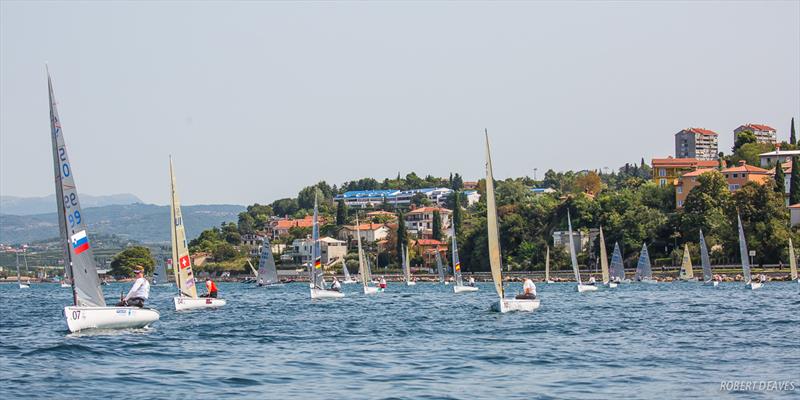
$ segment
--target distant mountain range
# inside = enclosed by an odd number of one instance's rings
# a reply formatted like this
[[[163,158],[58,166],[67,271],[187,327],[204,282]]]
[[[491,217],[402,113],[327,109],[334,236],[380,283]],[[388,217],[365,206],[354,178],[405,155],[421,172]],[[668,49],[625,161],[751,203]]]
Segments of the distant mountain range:
[[[48,195],[50,196],[35,197],[0,196],[0,214],[19,215],[32,215],[52,212],[55,208],[55,194]],[[143,203],[138,197],[132,194],[126,193],[101,196],[94,196],[85,194],[81,194],[80,199],[82,208],[99,207],[111,205],[125,205],[139,203]]]
[[[89,234],[111,234],[145,243],[163,243],[170,241],[169,220],[169,207],[142,203],[109,205],[98,207],[86,207],[87,202],[82,195],[81,201],[85,218],[88,223]],[[0,215],[0,244],[23,244],[55,238],[59,236],[57,214],[53,212],[30,215],[6,215],[5,204]],[[237,222],[239,213],[245,210],[245,206],[233,205],[195,205],[193,206],[182,206],[183,218],[189,240],[196,237],[204,230],[219,225],[224,222]],[[49,196],[48,211],[54,209],[55,197]],[[111,196],[99,196],[108,201]],[[22,209],[32,209],[29,204]],[[134,195],[119,195],[130,196],[138,201]]]

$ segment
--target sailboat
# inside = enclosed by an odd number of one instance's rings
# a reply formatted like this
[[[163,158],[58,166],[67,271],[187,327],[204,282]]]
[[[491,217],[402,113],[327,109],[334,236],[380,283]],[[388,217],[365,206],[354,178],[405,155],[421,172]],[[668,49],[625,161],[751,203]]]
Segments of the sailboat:
[[[177,311],[196,309],[216,308],[226,305],[226,300],[220,298],[204,297],[198,297],[195,277],[191,263],[179,199],[177,191],[173,165],[171,156],[169,160],[170,184],[170,213],[172,260],[177,260],[178,266],[173,265],[173,272],[178,292],[178,296],[173,297],[174,304]]]
[[[16,265],[17,273],[18,285],[20,289],[26,289],[30,288],[30,281],[23,283],[21,279],[20,267],[19,258],[19,252],[15,250],[16,258]],[[26,275],[27,273],[27,260],[26,262]]]
[[[109,329],[140,328],[147,326],[160,319],[158,311],[148,308],[107,306],[101,289],[92,248],[89,241],[86,225],[74,179],[74,172],[71,168],[56,105],[51,79],[48,72],[48,81],[53,159],[60,238],[64,253],[64,262],[70,278],[73,297],[73,305],[64,307],[64,314],[70,333],[93,328]]]
[[[493,176],[491,158],[489,145],[488,132],[485,132],[486,142],[486,197],[488,249],[492,278],[499,299],[491,305],[493,311],[504,313],[511,311],[534,311],[540,307],[540,299],[523,299],[509,298],[505,297],[505,291],[503,286],[501,253],[499,239],[499,234]]]
[[[790,276],[792,281],[796,281],[800,285],[800,278],[798,278],[798,271],[794,248],[792,242],[791,238],[789,238],[789,246]]]
[[[168,279],[166,271],[166,267],[164,263],[159,263],[161,264],[156,265],[155,270],[153,274],[151,284],[154,286],[165,286],[169,285]]]
[[[311,262],[308,267],[310,285],[310,294],[312,299],[336,298],[340,298],[344,297],[344,293],[340,291],[327,289],[324,278],[324,271],[321,264],[321,249],[319,233],[318,210],[317,199],[315,194],[312,233],[312,255]]]
[[[688,245],[687,242],[684,249],[683,258],[680,272],[679,277],[680,280],[685,281],[697,282],[698,278],[694,277],[693,268],[691,261]]]
[[[602,278],[602,284],[610,288],[617,288],[617,283],[611,281],[607,253],[605,244],[603,231],[601,226],[599,230],[600,252],[600,259]]]
[[[416,282],[412,278],[410,268],[410,264],[409,251],[407,245],[403,244],[402,249],[403,249],[402,260],[402,266],[404,277],[405,284],[408,286],[416,285]]]
[[[463,276],[461,270],[461,265],[460,260],[458,255],[457,242],[455,228],[453,228],[452,237],[452,260],[453,270],[455,281],[454,288],[454,293],[469,292],[475,292],[479,290],[478,286],[470,285],[464,285],[463,280]]]
[[[701,257],[701,264],[703,272],[703,284],[707,286],[712,286],[717,287],[719,283],[713,276],[709,254],[702,230],[699,230],[699,242]]]
[[[345,258],[342,258],[343,271],[344,279],[342,283],[345,284],[351,284],[358,283],[358,281],[356,280],[350,275]]]
[[[741,262],[743,272],[743,276],[745,283],[745,287],[748,289],[755,290],[761,288],[764,284],[761,282],[756,282],[752,280],[751,270],[749,262],[749,255],[740,216],[737,212],[738,228],[739,242]]]
[[[374,286],[370,286],[371,280],[371,271],[367,260],[365,260],[365,255],[362,247],[360,231],[360,226],[358,220],[358,216],[356,216],[357,244],[359,267],[359,274],[360,276],[364,294],[374,294],[380,292],[380,288]]]
[[[549,246],[550,245],[546,246],[546,250],[545,271],[545,283],[553,283],[555,282],[550,279],[550,251]]]
[[[615,242],[614,250],[613,250],[611,262],[611,268],[612,280],[618,284],[623,283],[629,283],[632,281],[626,278],[622,256],[618,242]]]
[[[636,280],[643,283],[654,284],[658,282],[652,278],[652,273],[651,264],[647,247],[644,242],[642,248],[640,255],[637,265],[636,276]]]
[[[259,287],[272,288],[284,286],[279,280],[277,272],[277,268],[275,262],[274,257],[269,240],[265,237],[262,244],[262,249],[259,262],[259,267],[256,273],[256,282]]]
[[[581,278],[574,244],[573,233],[570,214],[568,209],[569,247],[570,252],[570,256],[571,262],[577,285],[575,289],[579,292],[597,291],[597,285],[582,284]]]
[[[449,283],[446,279],[446,273],[445,269],[438,246],[437,247],[435,253],[435,257],[439,278],[439,282],[445,285],[449,285]]]

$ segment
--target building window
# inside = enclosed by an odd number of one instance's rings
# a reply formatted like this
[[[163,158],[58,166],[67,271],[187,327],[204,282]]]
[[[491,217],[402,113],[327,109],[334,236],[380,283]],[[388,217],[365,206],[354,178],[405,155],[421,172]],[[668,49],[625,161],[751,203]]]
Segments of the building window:
[[[737,172],[736,174],[735,172],[733,175],[733,178],[737,178],[738,176]]]
[[[683,190],[682,186],[677,186],[677,190],[676,188],[678,194],[682,194],[683,191],[682,188]]]
[[[735,191],[739,189],[740,187],[740,185],[738,184],[730,184],[729,186],[729,190],[731,191]]]
[[[678,200],[677,205],[679,206],[677,207],[681,207],[683,206],[683,202],[682,200]]]
[[[666,169],[664,168],[660,168],[659,171],[659,176],[664,177],[666,176]]]
[[[660,179],[660,185],[661,187],[666,186],[666,184],[667,180],[665,179]]]

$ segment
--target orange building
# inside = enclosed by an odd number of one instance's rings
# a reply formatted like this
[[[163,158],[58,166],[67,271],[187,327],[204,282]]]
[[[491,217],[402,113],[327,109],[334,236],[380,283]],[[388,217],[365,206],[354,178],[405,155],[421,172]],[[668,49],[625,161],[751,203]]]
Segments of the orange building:
[[[695,187],[699,185],[697,178],[704,173],[716,170],[712,168],[704,168],[689,172],[688,172],[679,177],[675,182],[676,205],[677,209],[683,207],[683,205],[689,192]]]
[[[652,178],[654,182],[660,186],[675,185],[679,177],[686,173],[702,168],[715,168],[719,166],[719,162],[715,160],[700,160],[693,158],[675,158],[669,157],[660,159],[656,158],[652,159],[651,163],[652,169]]]
[[[739,189],[745,184],[749,182],[755,182],[759,184],[762,184],[771,179],[774,172],[769,170],[746,164],[744,160],[741,160],[737,166],[724,169],[721,171],[727,182],[731,192],[734,192]]]

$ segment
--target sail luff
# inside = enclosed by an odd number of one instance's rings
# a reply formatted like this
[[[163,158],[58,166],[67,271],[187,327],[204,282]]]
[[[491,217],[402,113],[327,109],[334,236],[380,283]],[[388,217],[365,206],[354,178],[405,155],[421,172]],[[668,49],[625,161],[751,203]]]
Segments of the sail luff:
[[[569,243],[570,257],[572,266],[575,276],[576,281],[579,286],[582,283],[578,265],[574,242],[573,233],[570,214],[568,209],[568,221]]]
[[[491,157],[488,135],[488,131],[485,130],[485,134],[486,144],[485,148],[486,168],[486,183],[487,228],[489,260],[494,284],[497,293],[501,299],[504,297],[504,291],[502,279],[502,266],[496,205]]]
[[[50,103],[51,137],[53,145],[54,173],[58,210],[60,225],[63,224],[61,238],[66,250],[65,266],[69,265],[69,272],[72,282],[74,304],[78,306],[104,307],[106,304],[100,283],[92,248],[89,241],[87,226],[83,215],[71,165],[68,155],[56,104],[52,83],[48,71],[48,86]]]
[[[191,262],[182,215],[179,198],[177,191],[175,175],[171,157],[170,158],[171,196],[171,212],[172,232],[173,270],[175,270],[176,282],[180,295],[192,298],[198,298],[195,278]]]
[[[693,267],[691,261],[688,245],[688,243],[685,245],[682,263],[680,274],[680,278],[684,280],[692,279],[694,276],[693,271]]]
[[[452,262],[455,280],[455,284],[459,286],[463,286],[463,276],[462,276],[460,260],[458,253],[457,242],[455,230],[454,226],[452,233]]]
[[[737,212],[738,230],[740,253],[743,275],[746,284],[751,283],[752,279],[747,246],[745,237],[740,216]]]
[[[798,273],[797,262],[793,245],[791,237],[789,240],[789,249],[790,271],[790,276],[792,280],[798,280]]]
[[[601,226],[599,231],[600,249],[600,259],[602,278],[602,282],[607,285],[610,281],[609,267],[607,254],[603,231]]]
[[[701,258],[701,264],[703,272],[703,278],[704,282],[710,282],[713,278],[709,253],[704,237],[702,230],[700,230],[699,233],[700,246]]]
[[[445,283],[446,275],[444,266],[442,260],[439,248],[437,245],[435,256],[439,277],[439,283]]]

